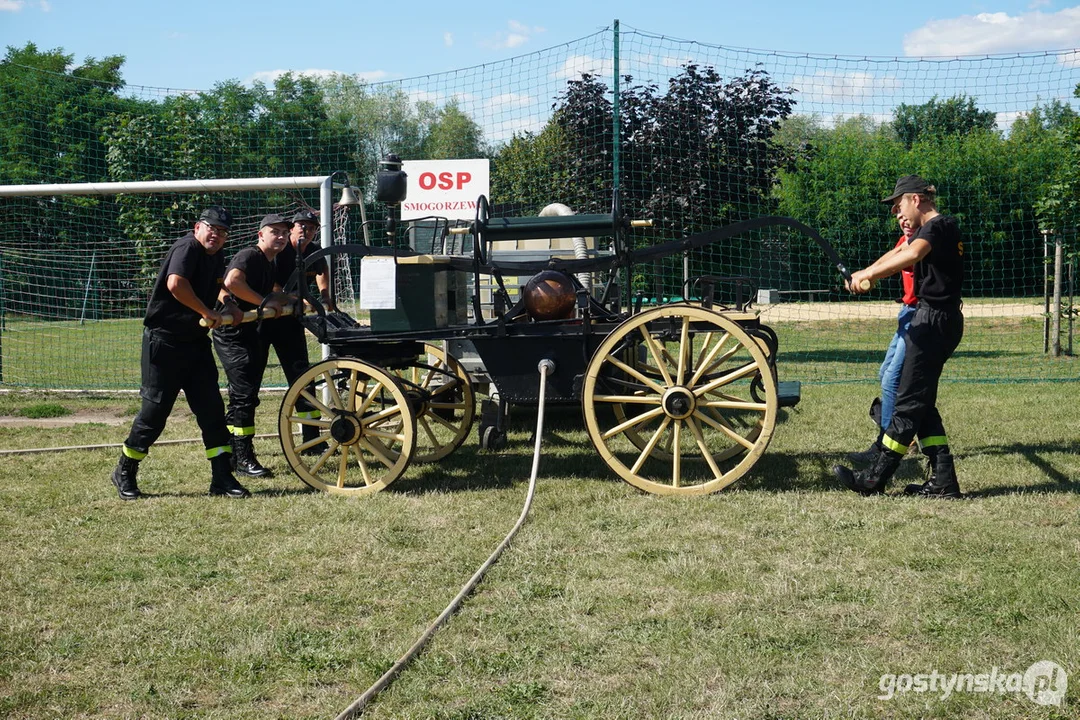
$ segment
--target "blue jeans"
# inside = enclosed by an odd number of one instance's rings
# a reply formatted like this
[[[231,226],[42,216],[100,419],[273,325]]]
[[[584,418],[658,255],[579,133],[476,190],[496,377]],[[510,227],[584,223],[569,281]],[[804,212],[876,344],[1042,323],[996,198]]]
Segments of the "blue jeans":
[[[916,311],[916,306],[903,305],[897,316],[897,329],[889,345],[883,362],[879,371],[879,379],[881,386],[881,426],[883,430],[889,426],[894,412],[897,391],[904,362],[906,346],[905,339],[910,325]]]

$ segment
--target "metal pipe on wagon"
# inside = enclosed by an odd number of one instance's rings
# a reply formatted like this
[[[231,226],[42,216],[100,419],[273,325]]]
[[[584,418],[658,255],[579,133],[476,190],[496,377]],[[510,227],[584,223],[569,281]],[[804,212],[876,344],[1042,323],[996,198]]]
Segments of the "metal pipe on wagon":
[[[333,175],[331,174],[324,179],[320,187],[320,238],[322,248],[330,248],[333,243]],[[327,267],[327,280],[331,303],[334,308],[337,302],[333,264],[330,255],[325,260]],[[330,354],[330,348],[328,344],[322,344],[322,359],[326,360]],[[301,277],[300,282],[306,282],[306,278]],[[298,257],[298,262],[302,262],[302,258]]]

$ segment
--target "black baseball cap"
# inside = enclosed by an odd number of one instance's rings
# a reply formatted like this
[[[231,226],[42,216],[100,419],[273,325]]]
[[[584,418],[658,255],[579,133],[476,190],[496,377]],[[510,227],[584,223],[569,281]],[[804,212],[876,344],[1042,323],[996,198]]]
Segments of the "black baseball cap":
[[[199,221],[227,230],[230,229],[232,222],[232,216],[227,210],[220,206],[212,206],[205,209],[199,216]]]
[[[284,215],[277,213],[271,213],[263,217],[258,228],[261,229],[269,225],[284,224],[288,225],[290,222]]]
[[[892,194],[880,201],[888,205],[893,203],[902,196],[909,193],[919,193],[926,192],[930,186],[928,182],[918,175],[905,175],[898,179],[895,186]]]
[[[291,221],[295,224],[296,223],[309,222],[319,224],[319,220],[315,214],[309,210],[301,209],[294,214]]]

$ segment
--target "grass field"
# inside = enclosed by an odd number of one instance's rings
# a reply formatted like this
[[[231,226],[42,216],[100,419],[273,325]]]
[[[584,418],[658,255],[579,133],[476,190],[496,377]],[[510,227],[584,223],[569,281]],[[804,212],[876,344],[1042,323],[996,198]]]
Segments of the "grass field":
[[[750,475],[719,495],[685,499],[647,496],[618,481],[595,455],[573,411],[550,417],[536,502],[530,520],[505,556],[414,665],[364,713],[371,718],[1072,718],[1080,716],[1080,415],[1073,383],[944,384],[940,400],[968,501],[922,501],[895,496],[866,499],[837,488],[827,469],[847,451],[864,447],[874,433],[866,414],[872,383],[805,385],[801,405],[785,412],[769,450]],[[0,457],[0,717],[329,718],[341,711],[404,652],[502,538],[521,510],[529,467],[531,415],[518,412],[506,452],[483,455],[472,440],[438,466],[415,467],[384,493],[358,501],[309,492],[291,475],[275,441],[257,440],[261,458],[278,472],[274,479],[248,482],[256,497],[240,503],[204,497],[210,471],[197,445],[156,447],[139,474],[146,499],[123,504],[108,481],[115,450]],[[1042,660],[1052,660],[1074,676],[1063,707],[1039,707],[1023,693],[901,693],[879,700],[884,674],[1019,672]],[[18,416],[24,408],[50,402],[112,420],[64,428],[0,427],[0,448],[120,442],[136,400],[17,394],[0,395],[0,415]],[[186,410],[176,411],[166,437],[196,437],[198,431]],[[266,398],[258,431],[271,432],[278,398]],[[915,458],[903,462],[896,488],[922,475]],[[794,363],[781,367],[782,379],[798,377]],[[963,354],[945,372],[963,367]]]
[[[8,318],[2,329],[2,387],[134,389],[139,385],[141,319],[98,321],[81,325],[76,322],[35,322]],[[885,340],[895,331],[895,312],[887,302],[883,318],[881,304],[846,303],[791,303],[778,306],[787,320],[776,321],[766,318],[779,335],[784,371],[794,379],[816,382],[858,382],[873,374],[866,367],[880,361]],[[1012,311],[1019,305],[1030,310],[1032,300],[971,300],[965,308],[967,316],[965,338],[950,366],[950,376],[955,379],[987,381],[1071,380],[1080,375],[1073,356],[1052,358],[1043,353],[1043,318],[1015,316]],[[273,353],[266,378],[270,386],[283,386],[284,379]],[[321,355],[317,345],[309,335],[309,356],[315,359]]]

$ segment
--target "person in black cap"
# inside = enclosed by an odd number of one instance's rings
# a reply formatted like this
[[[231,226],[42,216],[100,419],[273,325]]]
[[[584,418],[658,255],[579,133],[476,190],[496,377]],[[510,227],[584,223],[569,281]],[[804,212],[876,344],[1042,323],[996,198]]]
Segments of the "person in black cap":
[[[142,342],[142,380],[140,394],[142,402],[111,478],[122,500],[136,500],[140,495],[137,480],[138,467],[162,432],[179,392],[183,389],[187,401],[199,424],[206,453],[212,469],[209,493],[237,499],[251,495],[234,477],[230,468],[231,448],[218,381],[218,374],[206,329],[221,325],[226,316],[235,321],[240,320],[240,311],[230,302],[219,310],[214,309],[224,274],[224,262],[220,251],[227,240],[232,218],[224,208],[214,206],[203,211],[193,229],[174,243],[165,256],[147,306]],[[199,326],[202,319],[207,327]]]
[[[271,323],[263,323],[260,331],[267,354],[271,346],[276,353],[283,371],[290,386],[310,365],[305,331],[297,317],[293,316]],[[285,288],[300,262],[320,248],[313,241],[319,229],[319,221],[315,214],[308,210],[303,209],[293,214],[290,241],[276,259],[275,289],[280,290]],[[329,273],[326,259],[321,259],[308,267],[299,282],[310,284],[313,279],[320,294],[321,302],[327,310],[333,310],[329,289]],[[320,432],[318,426],[301,424],[302,435],[301,454],[320,454],[327,448],[323,442],[318,442]],[[296,403],[297,415],[302,418],[316,420],[320,418],[320,412],[301,397]]]
[[[272,472],[258,461],[254,450],[255,410],[259,403],[259,393],[267,360],[267,352],[256,325],[250,324],[220,326],[213,331],[213,343],[227,376],[229,401],[225,419],[232,434],[233,463],[236,473],[251,477],[271,476]],[[225,273],[222,300],[231,299],[244,311],[260,308],[278,315],[288,299],[274,292],[275,276],[274,260],[287,244],[290,221],[280,214],[268,214],[260,222],[257,244],[242,249],[232,259]],[[275,324],[279,320],[271,320],[264,324]]]
[[[964,245],[956,219],[939,213],[936,207],[936,188],[917,175],[907,175],[898,180],[892,193],[881,201],[891,206],[892,212],[908,222],[914,231],[905,249],[887,255],[869,267],[852,274],[849,290],[858,294],[863,280],[874,281],[894,274],[911,264],[915,264],[915,291],[917,306],[906,336],[906,351],[892,420],[882,436],[881,445],[868,468],[857,471],[838,465],[832,469],[843,485],[864,495],[882,493],[912,441],[918,436],[923,453],[929,458],[929,477],[925,483],[907,485],[905,493],[924,497],[959,498],[961,494],[947,437],[937,405],[938,386],[943,367],[961,341],[964,327],[961,296],[964,277]]]

